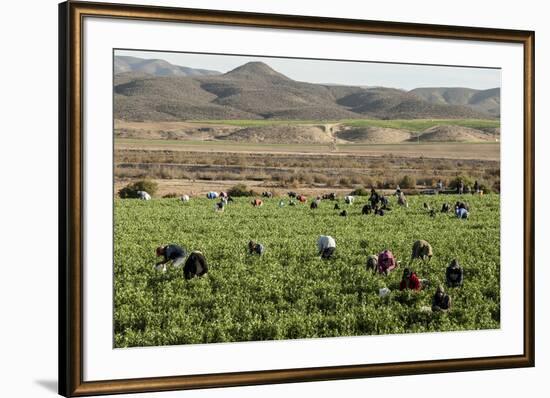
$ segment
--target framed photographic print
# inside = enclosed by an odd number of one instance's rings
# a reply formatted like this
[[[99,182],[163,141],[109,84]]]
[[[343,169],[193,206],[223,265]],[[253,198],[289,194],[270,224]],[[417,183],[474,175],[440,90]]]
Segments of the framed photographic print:
[[[534,366],[534,32],[525,31],[95,3],[67,2],[59,5],[60,91],[59,388],[61,395],[74,396],[232,386]]]

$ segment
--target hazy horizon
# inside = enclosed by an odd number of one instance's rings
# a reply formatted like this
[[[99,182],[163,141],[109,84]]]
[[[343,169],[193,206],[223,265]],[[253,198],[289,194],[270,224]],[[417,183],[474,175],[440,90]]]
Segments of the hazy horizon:
[[[146,59],[160,59],[175,65],[199,69],[215,70],[221,73],[225,73],[249,62],[263,62],[278,72],[294,80],[311,83],[362,86],[381,86],[408,90],[425,87],[461,87],[482,90],[500,87],[501,70],[492,68],[399,64],[359,61],[321,60],[234,55],[202,54],[153,51],[115,50],[115,56],[129,56]]]

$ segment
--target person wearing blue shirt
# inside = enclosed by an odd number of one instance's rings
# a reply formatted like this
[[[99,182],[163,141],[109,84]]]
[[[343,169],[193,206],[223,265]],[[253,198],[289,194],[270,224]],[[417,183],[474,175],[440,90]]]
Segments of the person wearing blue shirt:
[[[457,208],[456,210],[456,214],[457,218],[462,219],[467,219],[468,217],[468,211],[464,208]]]
[[[156,270],[166,272],[166,264],[171,261],[172,262],[172,266],[177,268],[183,265],[186,255],[185,249],[175,244],[171,244],[166,246],[157,247],[156,252],[157,257],[163,257],[163,260],[159,261],[155,266]]]

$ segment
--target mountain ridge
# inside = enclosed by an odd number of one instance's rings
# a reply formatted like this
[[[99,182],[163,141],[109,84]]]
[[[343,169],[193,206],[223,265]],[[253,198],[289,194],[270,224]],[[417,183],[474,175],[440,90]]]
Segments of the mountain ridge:
[[[134,57],[120,59],[135,66],[132,71],[125,71],[120,61],[114,84],[115,100],[115,119],[136,121],[155,120],[160,121],[181,120],[234,119],[325,120],[373,118],[384,119],[476,119],[495,118],[499,115],[500,89],[480,90],[464,88],[421,88],[408,91],[390,88],[319,84],[296,81],[275,70],[265,63],[256,61],[243,64],[225,73],[194,68],[194,75],[185,74],[188,68],[171,64],[161,60],[144,60]]]

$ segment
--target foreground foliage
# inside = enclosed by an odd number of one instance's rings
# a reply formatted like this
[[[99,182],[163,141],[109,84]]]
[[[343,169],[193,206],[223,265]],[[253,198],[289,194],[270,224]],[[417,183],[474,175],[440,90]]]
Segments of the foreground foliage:
[[[361,215],[361,206],[368,198],[359,196],[353,206],[339,205],[348,210],[349,217],[339,217],[333,201],[322,201],[318,210],[310,210],[308,205],[278,207],[280,198],[266,199],[262,208],[252,208],[247,198],[238,198],[221,213],[213,212],[214,202],[200,198],[185,204],[176,199],[160,199],[149,201],[115,200],[114,291],[115,347],[121,347],[342,336],[499,328],[500,322],[500,292],[499,195],[462,196],[471,206],[470,220],[458,220],[451,214],[438,213],[432,219],[423,208],[424,201],[439,211],[443,202],[455,203],[457,195],[409,197],[409,209],[398,207],[392,197],[391,210],[385,216]],[[155,247],[169,243],[181,244],[185,249],[202,251],[208,260],[210,270],[206,276],[187,281],[182,277],[182,270],[169,267],[166,274],[153,270]],[[465,270],[465,284],[462,288],[447,289],[453,300],[453,309],[448,313],[428,313],[421,308],[429,305],[437,284],[444,282],[444,269],[453,258],[457,258]],[[411,265],[420,277],[429,279],[432,285],[424,291],[413,293],[399,292],[398,286],[403,268],[409,263],[412,244],[416,239],[425,239],[433,245],[434,256],[429,263],[417,260]],[[402,263],[396,272],[387,277],[372,274],[365,269],[366,256],[380,251],[388,247]],[[316,238],[322,234],[332,235],[337,243],[335,257],[329,261],[321,260],[316,252]],[[250,238],[265,245],[266,253],[261,257],[248,255],[245,247]],[[387,286],[393,293],[380,299],[377,290]]]

